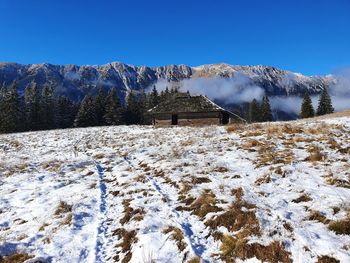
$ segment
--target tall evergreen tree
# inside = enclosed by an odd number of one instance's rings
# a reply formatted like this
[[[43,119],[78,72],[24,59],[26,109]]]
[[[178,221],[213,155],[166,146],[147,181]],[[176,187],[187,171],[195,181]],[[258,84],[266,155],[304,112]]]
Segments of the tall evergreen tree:
[[[7,87],[5,83],[6,82],[4,82],[0,90],[0,132],[5,132],[5,128],[3,127],[4,125],[4,121],[3,121],[5,117],[4,113],[5,109],[5,96],[7,92]]]
[[[59,96],[56,103],[55,110],[55,123],[57,128],[68,128],[73,127],[75,117],[77,113],[77,108],[75,104],[69,99],[68,98],[63,96]]]
[[[150,108],[152,108],[159,104],[160,100],[160,98],[157,90],[155,85],[154,84],[152,91],[150,95]]]
[[[32,82],[31,85],[27,86],[25,90],[24,100],[25,102],[26,127],[26,130],[38,130],[40,127],[40,96],[37,84],[34,82]]]
[[[249,105],[249,122],[256,122],[260,121],[260,108],[258,103],[256,99],[254,98]]]
[[[106,101],[104,119],[105,123],[109,125],[118,125],[122,124],[123,118],[123,108],[117,96],[116,88],[112,88],[109,92],[106,98]]]
[[[100,125],[105,125],[105,119],[104,119],[106,103],[106,97],[102,87],[98,89],[98,94],[95,99],[95,104],[96,118],[99,126]]]
[[[328,93],[327,89],[325,88],[322,92],[320,96],[317,111],[317,115],[322,115],[329,114],[334,112],[334,109],[332,105],[331,98]]]
[[[17,90],[17,83],[15,80],[9,90],[6,89],[2,91],[6,92],[2,95],[1,108],[1,116],[0,131],[6,133],[19,131],[21,130],[22,112],[20,108],[20,99]]]
[[[150,119],[149,118],[146,114],[148,109],[149,109],[148,103],[148,99],[146,94],[144,90],[142,90],[140,95],[138,99],[139,111],[139,123],[141,124],[145,124],[150,123]]]
[[[308,93],[309,92],[306,92],[303,98],[303,101],[301,106],[300,117],[303,118],[307,118],[314,117],[315,114],[311,99]]]
[[[130,92],[127,97],[127,102],[125,116],[125,120],[126,124],[136,124],[140,122],[140,109],[138,103],[138,101],[133,91],[130,91]]]
[[[268,96],[264,96],[262,100],[261,109],[260,113],[261,121],[267,122],[268,121],[272,121],[273,118],[272,117],[271,108]]]
[[[41,125],[40,129],[45,129],[45,130],[49,129],[53,129],[55,126],[55,122],[54,115],[55,117],[54,106],[53,92],[52,88],[47,85],[45,85],[42,91],[42,93],[40,103],[40,113]]]
[[[97,124],[96,114],[94,104],[93,98],[89,95],[86,95],[82,101],[76,117],[74,122],[74,126],[77,127],[83,127],[96,126]]]

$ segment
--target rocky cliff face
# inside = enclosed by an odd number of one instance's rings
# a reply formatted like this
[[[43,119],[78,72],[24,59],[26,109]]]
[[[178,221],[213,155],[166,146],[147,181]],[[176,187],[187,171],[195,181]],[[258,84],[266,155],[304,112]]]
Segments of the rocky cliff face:
[[[124,98],[128,90],[139,90],[147,88],[161,79],[176,83],[184,79],[195,78],[201,77],[206,78],[220,77],[227,78],[235,78],[243,75],[256,85],[264,89],[268,95],[272,96],[276,95],[301,95],[308,91],[312,94],[317,93],[324,88],[328,86],[334,80],[332,76],[322,76],[308,77],[301,74],[283,70],[267,66],[236,66],[225,64],[217,64],[205,65],[197,67],[191,67],[184,65],[172,65],[159,67],[135,66],[116,62],[105,64],[106,65],[96,66],[61,65],[43,64],[34,64],[24,65],[13,63],[0,63],[0,83],[6,82],[8,84],[17,79],[20,92],[29,84],[34,80],[41,88],[46,84],[55,87],[55,94],[65,95],[75,100],[80,100],[87,93],[95,93],[98,88],[102,87],[107,90],[112,87],[116,87],[121,98]]]

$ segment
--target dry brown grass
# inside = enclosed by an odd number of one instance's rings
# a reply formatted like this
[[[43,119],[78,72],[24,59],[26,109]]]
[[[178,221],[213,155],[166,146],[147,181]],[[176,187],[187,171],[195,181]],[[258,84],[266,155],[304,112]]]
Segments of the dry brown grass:
[[[285,250],[283,244],[279,242],[274,241],[267,246],[262,245],[257,243],[249,244],[247,239],[241,238],[233,237],[229,235],[224,235],[222,239],[222,243],[220,247],[221,252],[220,257],[223,261],[228,262],[235,262],[235,259],[238,258],[243,260],[248,259],[255,257],[260,260],[264,262],[268,262],[277,263],[281,262],[286,263],[293,263],[290,257],[290,253]]]
[[[297,198],[292,200],[292,202],[296,203],[307,202],[312,201],[312,198],[307,194],[302,194],[301,196]]]
[[[322,214],[318,211],[314,210],[310,210],[308,218],[308,220],[313,220],[318,221],[324,224],[327,224],[331,221],[328,219]]]
[[[44,231],[47,226],[49,226],[49,224],[48,223],[44,223],[44,224],[40,226],[39,231]]]
[[[232,124],[226,127],[227,132],[239,132],[244,131],[247,127],[247,125],[245,124],[239,123],[236,123]]]
[[[11,166],[9,166],[5,163],[6,164],[1,164],[0,171],[2,175],[7,177],[11,176],[15,174],[26,172],[28,167],[29,167],[27,163],[25,162]]]
[[[347,217],[343,219],[335,221],[332,221],[328,226],[329,230],[334,231],[336,234],[341,235],[350,235],[350,213],[348,213]]]
[[[257,152],[258,154],[257,158],[254,162],[256,166],[256,167],[260,167],[273,164],[290,164],[295,158],[293,153],[290,148],[285,148],[277,147],[274,142],[270,141],[264,141],[266,142],[261,142],[259,147],[258,148]]]
[[[274,173],[281,175],[283,178],[286,174],[286,171],[280,166],[278,166],[274,171]]]
[[[338,112],[337,112],[330,114],[319,116],[313,118],[311,119],[318,120],[333,118],[344,117],[349,117],[350,115],[350,110],[344,110],[346,111]]]
[[[184,236],[182,230],[178,228],[173,226],[170,226],[168,227],[161,232],[164,234],[172,233],[171,234],[171,236],[173,240],[175,240],[177,246],[179,250],[179,251],[183,251],[186,247],[187,246],[185,242],[184,241]]]
[[[259,185],[269,183],[271,182],[271,178],[270,175],[265,175],[257,179],[254,183],[255,184],[258,186],[261,186]]]
[[[187,199],[183,199],[183,200],[187,205],[188,206],[178,206],[175,210],[182,211],[192,211],[192,213],[200,217],[200,218],[204,218],[208,213],[222,211],[222,209],[216,206],[217,201],[216,198],[215,194],[214,194],[209,190],[204,190],[200,196],[192,202],[193,198]],[[191,202],[189,206],[188,205],[189,201],[190,202]]]
[[[200,258],[199,257],[195,257],[187,261],[187,263],[200,263]]]
[[[44,162],[41,164],[42,168],[48,171],[53,172],[57,172],[58,170],[61,166],[61,162],[57,160],[50,160],[52,161],[48,161]]]
[[[65,216],[63,220],[61,221],[60,225],[68,225],[68,226],[72,224],[72,220],[73,216],[72,213],[69,213],[69,214]]]
[[[333,173],[328,173],[325,177],[327,183],[329,184],[337,187],[350,188],[350,178],[349,176],[349,180],[347,180],[336,178],[334,177]]]
[[[256,151],[256,147],[260,146],[263,144],[261,143],[255,139],[249,139],[246,141],[241,145],[242,149],[246,150],[251,152]]]
[[[193,184],[189,183],[191,182],[183,181],[185,182],[182,182],[179,193],[179,195],[185,195],[193,188]]]
[[[191,179],[191,183],[194,184],[210,183],[212,181],[209,178],[205,177],[196,177],[192,176]]]
[[[67,202],[61,200],[55,211],[54,215],[59,215],[71,212],[73,206],[68,204]]]
[[[136,236],[137,234],[136,230],[128,231],[126,229],[122,228],[119,228],[113,231],[113,235],[117,235],[119,240],[122,240],[117,246],[121,248],[122,252],[126,254],[122,261],[120,262],[124,263],[128,262],[131,260],[132,256],[131,247],[132,249],[132,244],[137,242],[137,240],[138,240]],[[117,262],[118,260],[119,262],[119,256],[116,256],[116,258],[118,258]]]
[[[283,222],[283,227],[287,230],[292,233],[294,229],[293,228],[290,223],[286,222],[284,224]]]
[[[329,144],[330,148],[334,150],[339,149],[341,149],[341,145],[333,138],[329,138],[327,143]]]
[[[336,259],[335,258],[330,256],[325,255],[323,256],[319,256],[317,262],[315,263],[340,263],[340,261]]]
[[[229,171],[229,169],[225,167],[219,166],[217,168],[216,166],[213,170],[213,172],[225,173]]]
[[[0,254],[0,263],[22,263],[29,259],[35,257],[26,253],[18,252],[17,253],[7,256],[1,256]]]
[[[183,140],[182,139],[179,143],[179,145],[184,147],[187,146],[194,145],[197,141],[195,139],[191,138]]]
[[[240,231],[239,235],[246,237],[252,235],[260,236],[261,232],[259,222],[255,214],[256,205],[249,203],[242,198],[244,193],[242,188],[238,188],[233,190],[233,194],[236,196],[236,200],[232,204],[225,212],[210,219],[205,222],[205,225],[209,227],[214,230],[221,226],[227,227],[228,231]]]
[[[326,159],[326,155],[325,154],[321,152],[321,150],[318,146],[314,145],[313,145],[308,148],[309,155],[306,159],[306,161],[315,162],[320,161],[324,161]]]
[[[132,219],[137,220],[135,221],[140,221],[142,220],[145,213],[143,209],[144,208],[139,208],[135,209],[130,206],[130,203],[131,199],[124,199],[122,203],[124,208],[124,214],[123,218],[120,219],[120,223],[123,225],[127,223]]]
[[[93,156],[95,160],[96,159],[101,159],[105,157],[105,154],[103,153],[98,153]]]

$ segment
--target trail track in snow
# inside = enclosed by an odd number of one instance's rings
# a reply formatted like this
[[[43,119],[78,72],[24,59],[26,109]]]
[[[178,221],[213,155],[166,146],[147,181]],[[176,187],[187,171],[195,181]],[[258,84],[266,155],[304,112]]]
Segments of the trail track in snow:
[[[96,239],[96,249],[95,247],[96,253],[95,251],[96,257],[96,262],[103,262],[105,261],[104,248],[106,241],[106,220],[107,206],[106,202],[107,188],[103,178],[104,174],[104,170],[101,165],[97,162],[96,163],[96,168],[98,173],[100,194],[99,203],[100,201],[98,220],[99,220]]]
[[[176,210],[174,204],[173,206],[174,201],[166,194],[164,192],[162,188],[162,184],[156,180],[152,175],[146,175],[146,177],[151,184],[154,189],[160,196],[164,200],[166,205],[169,209],[171,213],[168,219],[176,223],[177,225],[182,231],[187,240],[187,243],[192,250],[193,254],[200,258],[205,262],[209,262],[201,257],[203,253],[206,249],[205,245],[202,244],[200,240],[195,234],[190,223]],[[136,173],[144,174],[144,171],[140,170],[131,160],[134,159],[129,157],[124,157],[124,159]],[[142,160],[134,161],[134,162],[138,163]]]

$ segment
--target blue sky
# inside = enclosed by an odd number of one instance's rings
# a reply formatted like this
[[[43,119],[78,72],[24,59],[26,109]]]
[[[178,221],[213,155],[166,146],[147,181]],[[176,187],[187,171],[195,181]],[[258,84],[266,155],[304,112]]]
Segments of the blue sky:
[[[172,64],[186,64],[192,66],[203,64],[224,62],[232,64],[249,65],[270,65],[310,75],[331,73],[339,69],[350,65],[350,0],[299,0],[295,1],[269,0],[200,0],[175,0],[171,1],[149,0],[140,1],[98,0],[0,0],[0,61],[9,61],[23,63],[84,64],[102,64],[114,61],[121,61],[129,64],[154,66]]]

